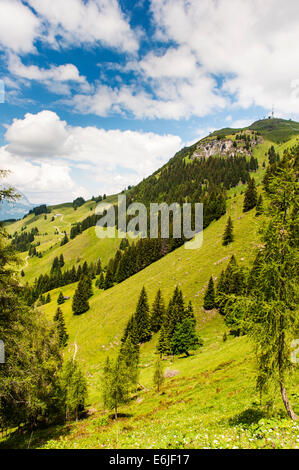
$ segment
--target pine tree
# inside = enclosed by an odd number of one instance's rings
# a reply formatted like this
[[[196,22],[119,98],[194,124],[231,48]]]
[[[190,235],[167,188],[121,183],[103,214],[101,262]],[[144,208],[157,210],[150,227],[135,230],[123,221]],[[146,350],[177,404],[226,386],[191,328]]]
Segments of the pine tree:
[[[148,342],[151,338],[150,326],[149,315],[149,308],[146,291],[144,287],[143,287],[140,294],[137,305],[135,315],[136,324],[138,339],[140,343]]]
[[[189,357],[189,351],[196,349],[204,343],[199,339],[196,333],[194,323],[190,319],[186,319],[182,321],[184,322],[178,324],[174,332],[173,336],[171,340],[171,349],[172,353],[176,355],[185,354]]]
[[[243,212],[246,212],[250,210],[256,206],[257,202],[257,192],[254,178],[250,178],[245,192],[244,199],[243,208]]]
[[[111,269],[109,268],[108,267],[106,274],[104,284],[104,289],[106,290],[112,287],[113,287],[113,273]]]
[[[160,331],[159,338],[157,345],[157,350],[160,354],[161,357],[164,354],[168,355],[170,352],[170,347],[168,339],[168,334],[167,330],[166,325],[162,325],[162,327]]]
[[[61,387],[64,393],[65,397],[65,413],[66,419],[71,419],[75,418],[77,421],[79,416],[84,410],[87,397],[87,386],[85,377],[79,366],[77,362],[69,359],[66,363],[63,370],[61,382]]]
[[[63,267],[65,263],[64,260],[63,254],[61,254],[59,260],[59,264],[61,268]]]
[[[46,298],[46,302],[47,304],[51,302],[51,297],[50,293],[48,293]]]
[[[69,240],[67,234],[65,233],[63,238],[60,244],[60,246],[63,246],[69,242]]]
[[[103,272],[101,272],[99,278],[97,279],[96,286],[100,289],[104,289],[105,281]]]
[[[22,268],[21,272],[21,276],[24,277],[25,275],[25,274]]]
[[[138,380],[138,368],[140,351],[139,350],[139,345],[132,341],[131,335],[128,335],[124,343],[122,343],[119,354],[119,360],[124,364],[129,375],[129,379],[133,387],[137,384]]]
[[[187,318],[191,320],[195,327],[196,323],[196,319],[194,314],[193,307],[191,301],[189,301],[189,303],[186,309],[184,319]]]
[[[66,329],[62,311],[60,307],[58,307],[56,313],[54,317],[54,320],[57,325],[57,329],[59,338],[59,343],[61,347],[62,347],[66,346],[68,339],[68,335]]]
[[[63,293],[60,291],[59,295],[57,299],[57,304],[60,305],[64,303],[65,301]]]
[[[77,288],[73,297],[72,308],[73,314],[75,315],[79,315],[89,310],[89,306],[87,293],[85,289],[85,283],[84,276],[82,276],[78,284]]]
[[[225,246],[233,242],[233,226],[231,217],[229,216],[225,230],[223,236],[223,240],[222,244]]]
[[[214,283],[213,278],[211,275],[208,285],[204,298],[204,309],[207,310],[212,310],[215,306],[215,298]]]
[[[299,328],[299,320],[295,310],[298,303],[298,257],[297,248],[291,227],[294,222],[292,213],[296,212],[296,224],[298,228],[298,192],[297,173],[293,165],[296,157],[298,162],[299,146],[290,155],[285,167],[281,169],[277,175],[270,178],[268,184],[270,202],[268,212],[269,222],[263,226],[262,237],[263,248],[258,251],[254,270],[254,274],[251,278],[250,289],[247,295],[231,297],[226,306],[226,316],[239,317],[240,327],[248,333],[255,346],[258,371],[257,386],[260,393],[272,391],[274,395],[280,390],[285,409],[292,420],[298,419],[292,408],[287,395],[286,385],[294,367],[290,359],[290,344]]]
[[[129,399],[130,387],[131,386],[130,377],[127,368],[123,362],[118,358],[114,361],[110,361],[108,357],[105,363],[102,380],[102,394],[104,407],[110,409],[114,409],[114,415],[116,420],[118,417],[118,409],[121,404],[127,403]]]
[[[83,289],[85,293],[87,299],[89,299],[93,294],[92,285],[92,281],[89,275],[82,275],[82,279]]]
[[[262,214],[263,212],[263,199],[261,193],[258,198],[257,204],[256,207],[256,216],[258,216]]]
[[[156,297],[153,304],[150,317],[150,321],[151,331],[155,333],[159,331],[163,323],[165,312],[165,307],[164,302],[160,288],[157,292]]]
[[[159,357],[158,357],[155,363],[155,366],[153,379],[154,383],[157,388],[157,391],[159,394],[161,386],[163,384],[164,380],[164,370],[161,358]]]

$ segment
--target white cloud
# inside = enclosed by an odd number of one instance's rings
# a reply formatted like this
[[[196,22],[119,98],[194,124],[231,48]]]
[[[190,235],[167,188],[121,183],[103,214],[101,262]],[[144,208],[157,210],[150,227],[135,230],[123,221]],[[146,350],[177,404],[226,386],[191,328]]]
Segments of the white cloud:
[[[228,2],[224,0],[213,1],[209,0],[152,0],[151,5],[154,23],[157,28],[157,36],[161,39],[174,41],[180,48],[188,48],[196,57],[207,74],[221,75],[224,79],[223,92],[235,95],[236,102],[245,109],[254,104],[270,110],[273,102],[279,113],[298,113],[299,97],[293,91],[292,82],[298,78],[298,53],[296,45],[299,40],[298,18],[299,14],[299,3],[292,0],[285,0],[282,9],[280,0],[232,0]]]
[[[149,132],[143,132],[99,129],[94,127],[72,127],[58,117],[56,113],[49,111],[43,111],[37,114],[26,114],[24,119],[15,119],[7,129],[5,136],[8,143],[5,147],[0,148],[0,167],[12,170],[11,183],[30,197],[33,202],[40,201],[43,192],[43,200],[50,203],[63,202],[74,195],[87,195],[117,192],[130,184],[135,184],[164,164],[182,145],[181,139],[174,135],[159,135]],[[80,175],[76,174],[80,169]],[[76,183],[79,179],[80,184]]]
[[[80,0],[28,0],[30,4],[42,20],[47,26],[47,31],[46,40],[55,47],[59,47],[60,44],[65,47],[83,44],[91,44],[100,43],[106,46],[133,53],[137,51],[138,47],[138,41],[136,35],[132,30],[127,19],[121,10],[117,0],[90,0],[86,1]]]
[[[178,78],[163,77],[152,82],[152,94],[145,91],[136,82],[135,86],[130,86],[122,85],[118,88],[112,88],[106,85],[99,85],[95,93],[90,95],[80,94],[75,95],[72,99],[63,102],[73,107],[77,111],[81,113],[92,113],[101,116],[106,116],[110,114],[132,114],[135,118],[166,119],[175,119],[188,118],[192,115],[203,116],[211,112],[212,110],[224,108],[228,101],[218,93],[216,89],[216,83],[214,79],[206,75],[199,69],[189,78]]]
[[[33,14],[31,10],[18,0],[1,0],[0,5],[0,44],[5,48],[11,49],[18,53],[26,53],[34,51],[34,41],[40,34],[40,20]]]
[[[12,171],[5,180],[5,182],[12,185],[27,196],[32,203],[50,203],[52,204],[70,201],[79,195],[86,197],[89,195],[85,188],[77,184],[72,180],[71,173],[71,169],[68,163],[56,160],[52,161],[48,160],[42,161],[31,161],[22,157],[15,155],[8,151],[6,147],[0,147],[0,167]]]
[[[91,46],[99,44],[135,54],[138,48],[138,34],[132,30],[127,19],[120,8],[117,0],[31,0],[27,2],[34,10],[30,9],[22,0],[0,0],[0,42],[4,48],[19,53],[35,52],[35,42],[38,38],[54,48],[79,46],[85,44]]]
[[[8,59],[8,69],[11,74],[22,79],[29,80],[34,80],[42,83],[53,92],[59,94],[70,94],[70,88],[78,85],[80,90],[88,92],[90,91],[90,87],[86,80],[86,77],[81,76],[76,66],[72,64],[67,64],[56,66],[51,65],[49,68],[41,68],[35,65],[24,65],[18,56],[14,54],[9,54]]]

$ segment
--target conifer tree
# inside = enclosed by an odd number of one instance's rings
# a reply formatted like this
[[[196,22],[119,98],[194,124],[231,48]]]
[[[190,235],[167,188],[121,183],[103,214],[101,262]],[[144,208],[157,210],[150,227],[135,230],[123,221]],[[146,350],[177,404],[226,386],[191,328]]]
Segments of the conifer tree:
[[[96,286],[100,289],[104,289],[104,287],[105,281],[103,272],[101,272],[99,277],[96,282]]]
[[[225,246],[233,242],[233,226],[231,217],[229,216],[225,230],[223,236],[223,240],[222,244]]]
[[[93,294],[92,285],[92,281],[89,275],[83,275],[82,277],[83,289],[85,293],[87,299],[89,299]]]
[[[63,267],[65,263],[64,260],[63,254],[61,254],[59,260],[59,264],[61,268]]]
[[[257,202],[257,192],[254,178],[250,178],[245,192],[244,199],[243,208],[243,212],[246,212],[250,210],[256,206]]]
[[[143,343],[149,341],[151,337],[150,327],[149,312],[149,307],[148,303],[147,294],[145,288],[143,287],[140,294],[137,305],[135,315],[136,326],[138,339],[138,342]]]
[[[61,382],[61,386],[65,396],[65,413],[66,419],[71,419],[75,418],[77,421],[79,416],[84,410],[87,397],[87,385],[85,377],[79,366],[77,362],[71,359],[69,359],[66,363],[63,370]]]
[[[157,391],[159,394],[161,386],[163,384],[164,380],[164,370],[161,358],[159,357],[158,357],[155,363],[155,366],[153,379],[154,383],[157,388]]]
[[[166,355],[170,353],[170,347],[168,339],[168,334],[166,324],[163,324],[161,329],[160,332],[158,341],[157,346],[157,350],[160,354],[161,357],[163,354],[167,354]]]
[[[204,297],[204,309],[207,310],[212,310],[215,306],[215,298],[214,283],[212,275],[209,280],[208,286]]]
[[[187,318],[177,325],[170,343],[171,345],[171,349],[172,353],[176,355],[185,354],[189,357],[189,351],[196,349],[204,343],[199,339],[196,333],[194,324],[191,319]]]
[[[21,276],[24,277],[25,275],[25,274],[22,268],[21,272]]]
[[[159,331],[163,323],[165,312],[165,307],[164,302],[160,288],[157,292],[156,297],[153,304],[150,317],[150,321],[151,331],[155,333]]]
[[[109,358],[106,361],[104,368],[102,382],[102,392],[104,407],[110,409],[114,409],[114,414],[116,420],[118,417],[118,409],[120,405],[128,402],[131,382],[130,381],[130,376],[128,372],[127,368],[123,362],[119,357],[114,361],[110,361]]]
[[[189,301],[189,303],[186,309],[184,319],[187,318],[191,320],[193,323],[195,327],[196,324],[196,319],[194,314],[193,307],[191,301]]]
[[[47,304],[51,302],[51,297],[50,293],[48,293],[46,298],[46,302]]]
[[[240,326],[249,334],[255,346],[258,371],[257,386],[260,394],[271,391],[274,395],[279,389],[286,411],[292,420],[298,419],[289,401],[286,388],[290,376],[295,367],[290,358],[291,342],[299,328],[299,321],[296,309],[298,302],[298,254],[293,232],[291,226],[294,222],[293,218],[294,208],[296,213],[296,224],[298,228],[298,192],[297,173],[294,166],[295,158],[298,162],[299,146],[290,153],[284,167],[267,182],[270,201],[268,212],[269,222],[263,226],[262,237],[263,246],[257,253],[256,260],[248,294],[241,296],[231,296],[226,305],[226,312],[227,316],[239,317]]]
[[[84,276],[82,276],[78,284],[77,288],[73,297],[72,308],[73,314],[75,315],[79,315],[89,310],[89,306],[87,294],[85,290],[85,285]]]
[[[106,274],[104,284],[104,289],[106,290],[112,287],[113,287],[113,273],[111,269],[109,268],[108,267]]]
[[[124,364],[128,374],[129,374],[129,380],[134,387],[137,384],[138,380],[138,372],[139,356],[140,352],[139,349],[139,345],[132,341],[131,335],[129,334],[126,339],[122,344],[120,348],[119,356],[119,360]]]
[[[64,303],[65,301],[64,296],[61,290],[57,299],[57,304],[60,305]]]
[[[62,347],[66,346],[68,339],[68,335],[66,329],[62,311],[60,307],[58,307],[54,317],[54,320],[57,326],[57,328],[59,339],[59,343],[61,347]]]
[[[263,199],[261,193],[258,198],[257,204],[256,207],[256,216],[258,216],[262,214],[263,212]]]
[[[63,246],[69,242],[69,240],[67,234],[68,233],[65,233],[63,238],[60,244],[60,246]]]

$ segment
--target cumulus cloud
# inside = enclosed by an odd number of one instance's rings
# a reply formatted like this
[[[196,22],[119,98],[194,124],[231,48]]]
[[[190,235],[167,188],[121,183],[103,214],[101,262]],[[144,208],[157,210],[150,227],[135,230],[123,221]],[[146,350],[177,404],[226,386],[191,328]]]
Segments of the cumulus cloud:
[[[44,41],[52,48],[77,46],[85,44],[92,46],[99,44],[132,53],[136,52],[138,48],[138,35],[131,28],[128,20],[122,11],[117,0],[27,0],[27,5],[21,0],[0,0],[0,42],[4,48],[19,53],[35,52],[35,43],[37,39]]]
[[[30,197],[33,202],[41,200],[41,193],[46,202],[56,203],[65,201],[67,197],[72,198],[74,194],[85,196],[95,194],[117,192],[130,184],[135,184],[161,166],[182,146],[182,141],[178,136],[170,135],[160,135],[149,132],[143,132],[99,129],[94,127],[73,127],[61,120],[57,114],[51,111],[46,110],[36,114],[27,113],[23,119],[15,119],[7,129],[5,137],[8,144],[0,149],[0,167],[13,170],[9,181]],[[80,170],[80,175],[75,172]]]
[[[33,14],[31,10],[18,0],[1,0],[0,5],[0,44],[4,47],[19,53],[24,53],[33,52],[35,48],[34,45],[34,41],[40,36],[40,20]]]
[[[76,66],[72,64],[66,64],[58,66],[51,65],[49,68],[41,68],[35,65],[24,65],[19,57],[14,54],[8,54],[8,69],[11,74],[22,79],[37,81],[44,84],[49,89],[53,92],[59,94],[69,94],[71,88],[78,85],[80,90],[86,92],[90,91],[90,87],[86,80],[86,77],[81,76]]]
[[[187,48],[194,54],[206,73],[225,77],[222,92],[232,94],[236,103],[245,109],[254,104],[271,110],[273,102],[280,113],[298,113],[299,98],[293,91],[292,84],[298,77],[298,55],[296,45],[299,39],[298,19],[299,11],[299,3],[292,0],[285,0],[282,9],[280,0],[232,0],[228,1],[194,0],[151,0],[151,6],[154,23],[160,40],[175,42],[181,48]]]
[[[34,9],[43,23],[47,24],[46,40],[55,47],[59,47],[60,44],[65,47],[83,44],[91,44],[100,43],[106,46],[117,48],[122,51],[132,52],[136,52],[138,48],[138,40],[135,33],[132,30],[127,19],[121,10],[117,0],[90,0],[86,1],[80,0],[29,0],[29,3]]]

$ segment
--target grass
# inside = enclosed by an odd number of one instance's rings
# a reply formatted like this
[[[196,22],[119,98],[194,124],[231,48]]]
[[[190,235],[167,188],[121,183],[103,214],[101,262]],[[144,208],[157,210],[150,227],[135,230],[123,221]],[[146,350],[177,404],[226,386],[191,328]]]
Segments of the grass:
[[[223,335],[226,329],[223,319],[216,311],[206,312],[203,308],[203,297],[210,275],[217,279],[233,253],[241,266],[248,266],[254,258],[254,250],[259,242],[258,223],[254,210],[243,215],[242,210],[243,198],[237,189],[236,195],[230,194],[226,215],[205,229],[203,245],[199,250],[187,250],[181,247],[122,283],[106,291],[97,290],[94,286],[94,294],[90,300],[90,310],[81,316],[72,316],[71,298],[61,305],[70,339],[64,355],[73,355],[75,342],[78,347],[77,357],[84,368],[89,386],[88,415],[80,421],[20,435],[13,433],[0,442],[0,448],[32,447],[37,448],[275,448],[297,448],[299,440],[299,427],[286,418],[281,399],[277,395],[275,413],[270,415],[266,400],[259,406],[255,386],[255,363],[251,345],[247,337],[234,338],[230,336],[223,343]],[[120,408],[121,417],[116,422],[110,413],[102,411],[102,388],[101,376],[103,363],[108,353],[113,356],[117,353],[123,329],[129,317],[134,311],[141,288],[145,285],[151,304],[159,287],[167,302],[177,284],[181,287],[186,301],[192,301],[197,319],[198,331],[204,341],[204,346],[189,357],[167,358],[164,362],[167,371],[174,376],[166,378],[160,395],[155,390],[152,383],[157,335],[149,342],[141,346],[141,351],[139,388],[128,403]],[[85,259],[98,249],[103,257],[116,247],[104,244],[104,239],[95,250],[94,229],[90,229],[62,249],[67,263],[71,263],[80,250]],[[51,303],[39,308],[52,319],[58,306],[56,301],[60,290],[67,296],[73,297],[76,283],[51,292]],[[229,215],[233,218],[235,241],[226,247],[222,246],[222,235]],[[296,412],[299,412],[298,390],[299,376],[298,369],[288,387],[288,392]],[[261,164],[271,141],[265,141],[256,150],[256,156]],[[25,280],[39,269],[43,269],[43,259],[27,267]],[[61,207],[61,212],[65,214],[61,222],[70,222],[74,216],[71,208]],[[261,165],[256,177],[259,183],[264,173]],[[84,216],[89,209],[87,204],[77,215]],[[48,261],[61,248],[57,247],[49,255]],[[276,148],[282,152],[286,144],[280,144]]]

